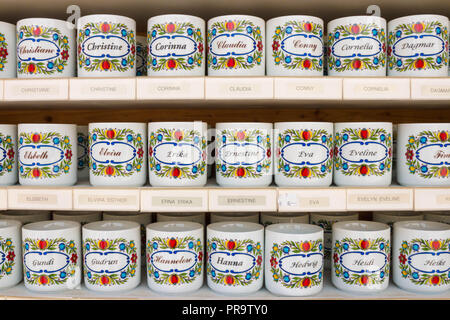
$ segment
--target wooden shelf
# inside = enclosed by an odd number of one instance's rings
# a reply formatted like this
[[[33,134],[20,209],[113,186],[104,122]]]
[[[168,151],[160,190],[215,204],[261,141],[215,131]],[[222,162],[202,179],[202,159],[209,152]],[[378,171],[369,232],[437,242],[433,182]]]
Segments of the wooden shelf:
[[[138,188],[102,187],[92,187],[85,183],[70,187],[40,187],[14,186],[0,188],[0,210],[17,209],[63,210],[98,211],[165,212],[320,212],[353,211],[425,211],[450,210],[450,188],[412,188],[393,185],[389,187],[359,188],[346,187],[312,188],[279,188],[273,185],[265,188],[222,188],[212,182],[203,188],[163,188],[146,186]]]

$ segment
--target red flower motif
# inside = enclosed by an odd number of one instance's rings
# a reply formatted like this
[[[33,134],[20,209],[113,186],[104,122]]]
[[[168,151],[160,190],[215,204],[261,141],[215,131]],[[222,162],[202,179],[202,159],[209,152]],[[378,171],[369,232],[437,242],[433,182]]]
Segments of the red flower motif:
[[[131,52],[134,56],[135,52],[135,45],[132,45],[131,50]]]
[[[144,152],[142,148],[141,148],[139,148],[137,152],[137,153],[140,159],[141,157],[142,159]]]
[[[149,147],[149,156],[152,156],[153,155],[153,151],[152,147]]]
[[[399,260],[401,264],[405,264],[407,260],[406,256],[404,254],[400,254],[399,259]]]
[[[205,160],[206,158],[206,152],[202,152],[202,160]]]
[[[388,156],[391,157],[392,157],[392,148],[389,148],[388,152]]]
[[[13,261],[15,257],[15,253],[13,251],[9,251],[7,256],[6,257],[8,261]]]
[[[66,159],[70,159],[69,160],[71,159],[73,155],[71,150],[67,150],[65,154]]]
[[[6,58],[6,57],[8,54],[7,49],[3,48],[0,48],[0,57],[2,58]]]
[[[260,41],[257,43],[257,47],[259,51],[262,51],[263,49],[263,45],[262,41]]]
[[[67,60],[69,58],[69,54],[67,50],[63,50],[61,53],[61,56],[63,60]]]
[[[14,157],[15,153],[13,149],[9,149],[7,154],[10,160],[11,159]]]
[[[78,54],[80,54],[82,49],[81,45],[78,45]]]
[[[332,52],[331,48],[328,48],[328,56],[331,56],[331,52]]]
[[[199,43],[198,46],[198,50],[201,54],[203,52],[204,48],[202,43]]]
[[[280,47],[280,45],[278,41],[274,41],[272,45],[273,51],[278,51],[278,50]]]
[[[198,255],[198,260],[201,261],[202,261],[203,255],[203,254],[201,251]]]
[[[131,258],[132,263],[136,263],[137,259],[137,255],[135,254],[133,254]]]
[[[261,265],[262,261],[262,256],[258,256],[257,261],[256,261],[258,265]]]
[[[339,260],[339,258],[337,254],[335,253],[333,257],[334,263],[337,263]]]
[[[271,156],[271,149],[267,149],[267,153],[266,151],[267,157],[269,157]]]
[[[150,258],[150,254],[147,254],[147,262],[150,263],[151,259]]]
[[[281,155],[281,151],[280,148],[277,148],[276,151],[278,157],[282,156]]]
[[[405,154],[405,155],[407,159],[408,160],[412,160],[414,155],[414,152],[413,151],[408,149]]]
[[[337,156],[339,152],[339,151],[338,147],[335,147],[334,150],[334,156]]]
[[[271,267],[276,268],[276,267],[278,263],[276,258],[272,257],[271,257],[270,261]]]
[[[78,257],[77,254],[72,254],[71,258],[70,259],[73,264],[76,264],[77,262]]]
[[[388,46],[387,54],[390,56],[392,52],[392,50],[391,46]]]

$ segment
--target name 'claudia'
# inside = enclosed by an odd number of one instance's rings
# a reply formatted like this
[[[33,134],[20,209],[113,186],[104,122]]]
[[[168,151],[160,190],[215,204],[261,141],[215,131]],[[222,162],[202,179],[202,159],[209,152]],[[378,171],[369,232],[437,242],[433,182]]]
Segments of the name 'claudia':
[[[226,41],[218,41],[217,45],[218,49],[226,49],[245,48],[243,49],[247,48],[247,44],[241,41],[236,42],[234,43],[230,43]]]

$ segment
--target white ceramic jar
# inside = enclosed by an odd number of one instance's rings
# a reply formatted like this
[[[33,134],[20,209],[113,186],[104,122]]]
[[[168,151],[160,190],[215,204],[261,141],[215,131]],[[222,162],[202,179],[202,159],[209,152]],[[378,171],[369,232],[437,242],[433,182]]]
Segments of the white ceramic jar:
[[[366,293],[383,291],[388,287],[389,283],[391,234],[390,227],[386,224],[369,221],[346,221],[333,224],[332,230],[333,234],[332,265],[332,283],[338,288],[342,290]]]
[[[334,183],[339,186],[387,186],[391,184],[392,176],[392,123],[384,122],[344,122],[340,123],[335,123],[335,153]]]
[[[98,221],[102,219],[102,215],[101,212],[93,211],[56,211],[52,213],[52,219],[55,220],[61,220],[74,221],[78,222],[82,225],[86,224],[87,223]]]
[[[392,227],[392,226],[395,222],[402,221],[423,220],[425,216],[421,213],[415,212],[374,212],[372,216],[372,220],[376,222],[379,222],[384,223]]]
[[[350,212],[337,212],[333,213],[310,213],[310,223],[322,227],[324,230],[324,265],[327,270],[331,267],[331,252],[333,243],[332,242],[332,225],[337,222],[342,221],[350,221],[359,219],[359,214]]]
[[[265,76],[265,23],[263,19],[257,17],[245,15],[226,15],[210,19],[207,24],[207,35],[208,55],[207,59],[208,67],[208,75],[213,76]]]
[[[268,186],[272,182],[273,168],[273,156],[272,152],[273,146],[272,138],[273,134],[273,128],[272,123],[228,123],[216,123],[216,181],[220,186],[231,187],[245,187]]]
[[[387,32],[385,19],[377,16],[352,16],[335,19],[329,22],[327,27],[328,37],[328,76],[386,76],[386,34]]]
[[[239,295],[249,294],[257,291],[263,287],[263,264],[264,242],[264,227],[259,224],[248,222],[221,222],[211,224],[207,226],[207,283],[210,289],[222,294]]]
[[[136,76],[146,76],[147,74],[147,66],[148,54],[147,37],[144,35],[138,35],[136,38]]]
[[[205,21],[201,18],[195,16],[176,14],[169,14],[152,17],[148,21],[147,33],[148,41],[148,76],[205,76]]]
[[[298,15],[292,15],[290,16],[284,16],[271,19],[266,22],[266,47],[267,53],[266,64],[268,76],[323,76],[323,28],[324,30],[323,20],[317,17]]]
[[[79,17],[77,26],[78,32],[77,45],[78,43],[78,77],[136,77],[136,21],[127,17],[116,15],[96,14]]]
[[[279,212],[270,213],[262,212],[260,215],[260,223],[267,227],[268,225],[280,223],[294,223],[309,224],[309,222],[310,218],[308,213],[293,213],[289,212],[285,213]]]
[[[0,78],[15,78],[17,73],[17,66],[16,61],[17,57],[16,50],[16,26],[12,24],[5,22],[0,22]]]
[[[450,213],[448,212],[428,212],[424,214],[424,219],[429,221],[433,221],[443,223],[450,224]]]
[[[83,259],[84,281],[85,285],[88,289],[96,291],[113,292],[131,290],[140,284],[141,278],[141,242],[140,225],[135,222],[119,220],[112,221],[102,221],[94,222],[84,225],[82,229],[83,247]]]
[[[75,77],[76,61],[76,53],[75,26],[67,21],[47,18],[27,18],[17,22],[17,74],[18,78],[42,78],[71,77]]]
[[[274,140],[276,144],[275,159],[276,166],[275,173],[275,183],[279,186],[285,187],[288,186],[321,186],[325,187],[331,185],[333,173],[333,123],[325,122],[279,122],[274,124]]]
[[[417,77],[446,77],[448,72],[448,38],[449,19],[446,16],[425,14],[427,15],[415,15],[402,17],[389,21],[388,26],[389,35],[388,38],[388,76]]]
[[[450,279],[448,274],[450,266],[450,225],[431,221],[406,221],[394,223],[393,258],[393,265],[392,270],[394,283],[401,288],[410,291],[428,293],[437,293],[447,291],[450,287]]]
[[[259,213],[249,213],[247,212],[243,213],[233,212],[221,213],[215,212],[211,212],[210,215],[210,223],[225,222],[227,221],[234,222],[238,221],[245,222],[259,223]]]
[[[159,222],[166,222],[183,221],[199,223],[200,224],[205,225],[205,213],[186,213],[182,212],[178,213],[173,213],[169,212],[167,213],[157,213],[156,216],[156,221]]]
[[[23,226],[22,231],[23,264],[24,270],[24,283],[26,288],[35,291],[59,291],[76,288],[81,283],[81,238],[80,225],[77,221],[44,221],[31,223]]]
[[[196,121],[192,122],[152,122],[148,124],[149,156],[149,180],[151,185],[157,187],[200,187],[205,185],[207,180],[207,125],[205,122]]]
[[[9,220],[0,220],[0,255],[1,259],[0,270],[0,289],[12,287],[19,283],[23,279],[22,258],[22,253],[21,224],[19,221]]]
[[[89,123],[89,152],[90,184],[94,186],[141,186],[145,184],[147,177],[147,169],[146,165],[147,159],[147,143],[146,124],[135,122],[113,122],[109,123]]]
[[[323,286],[323,229],[317,226],[307,224],[291,223],[281,223],[268,226],[265,231],[265,287],[274,294],[284,296],[307,296],[316,294],[322,290]]]
[[[30,210],[7,210],[9,211],[0,212],[0,220],[15,220],[20,222],[23,224],[34,222],[49,220],[51,219],[51,216],[50,211]]]
[[[0,185],[4,185],[4,186],[16,184],[18,180],[17,167],[17,125],[4,125],[0,125]],[[0,61],[1,59],[1,47],[0,49]],[[1,46],[1,40],[0,42],[0,48]]]
[[[450,123],[419,123],[415,124],[398,124],[397,149],[397,180],[399,184],[406,186],[450,186]]]
[[[43,123],[39,124],[18,124],[18,158],[19,184],[25,185],[70,186],[76,183],[77,179],[77,147],[76,143],[77,139],[76,125],[68,124],[56,124]]]
[[[77,157],[78,163],[78,180],[83,180],[89,178],[89,131],[88,126],[83,126],[77,125],[77,147],[78,159]]]
[[[147,283],[150,289],[164,294],[181,293],[191,292],[200,289],[203,283],[204,232],[203,225],[197,223],[182,221],[176,222],[160,222],[151,224],[147,226],[147,243],[146,247],[147,267]]]

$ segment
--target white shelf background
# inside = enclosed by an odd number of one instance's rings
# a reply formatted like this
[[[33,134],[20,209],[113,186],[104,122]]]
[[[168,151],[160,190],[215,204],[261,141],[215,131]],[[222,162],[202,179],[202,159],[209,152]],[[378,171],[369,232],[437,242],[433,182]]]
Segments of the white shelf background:
[[[320,77],[313,78],[297,77],[270,77],[263,77],[143,77],[121,78],[80,78],[58,79],[10,79],[0,80],[0,108],[21,105],[35,106],[36,101],[46,101],[61,107],[69,105],[74,106],[96,105],[111,106],[133,105],[158,106],[162,103],[190,104],[221,106],[219,105],[236,106],[236,101],[253,104],[295,105],[314,102],[317,106],[343,103],[369,107],[379,105],[381,99],[397,105],[420,106],[431,104],[446,107],[450,98],[450,77],[442,78],[394,78],[390,77],[360,78]],[[370,103],[361,105],[358,101],[366,101]]]
[[[217,186],[213,181],[202,188],[160,188],[147,186],[132,188],[119,188],[93,187],[86,184],[79,184],[72,187],[43,187],[13,186],[0,188],[0,210],[18,210],[25,209],[56,210],[155,212],[313,212],[354,211],[431,211],[450,210],[450,188],[414,188],[397,186],[369,188],[336,187],[322,188],[281,188],[274,186],[262,188],[225,188]]]
[[[140,285],[134,289],[129,291],[112,293],[98,292],[87,289],[82,283],[79,288],[58,292],[52,292],[43,293],[29,290],[25,288],[23,282],[14,287],[0,291],[0,300],[31,299],[37,300],[44,299],[87,300],[103,300],[107,299],[134,300],[212,300],[281,300],[279,299],[288,300],[404,300],[409,299],[432,300],[450,300],[450,290],[443,293],[433,294],[427,294],[410,292],[399,288],[391,281],[388,288],[382,292],[366,294],[348,292],[337,289],[330,281],[330,270],[325,270],[324,286],[321,292],[313,296],[299,297],[281,297],[273,294],[264,288],[254,293],[245,295],[223,295],[212,290],[207,287],[205,278],[203,287],[197,291],[188,294],[176,295],[167,295],[152,291],[148,288],[145,270],[142,270],[142,281]]]

